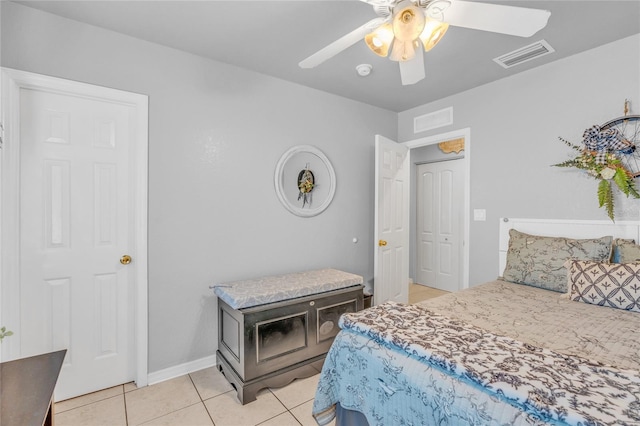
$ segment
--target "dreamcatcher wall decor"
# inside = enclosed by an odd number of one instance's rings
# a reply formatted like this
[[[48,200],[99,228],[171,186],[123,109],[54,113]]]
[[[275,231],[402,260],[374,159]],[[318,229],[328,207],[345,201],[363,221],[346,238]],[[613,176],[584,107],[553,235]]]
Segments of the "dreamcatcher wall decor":
[[[298,201],[302,198],[303,201],[302,204],[303,209],[306,204],[311,205],[312,199],[312,192],[316,185],[315,182],[315,178],[313,172],[309,168],[309,163],[307,163],[305,167],[298,175],[297,182],[297,186],[299,190]]]
[[[278,198],[285,208],[295,215],[302,217],[310,217],[318,215],[326,209],[332,201],[336,191],[336,176],[331,163],[321,150],[311,145],[299,145],[291,148],[283,154],[277,164],[274,176],[274,185]],[[301,165],[305,165],[301,171]]]
[[[635,184],[635,179],[640,176],[640,148],[636,145],[640,144],[640,115],[630,115],[629,101],[625,99],[624,110],[624,115],[600,125],[594,125],[584,131],[582,145],[576,145],[562,138],[558,138],[578,153],[576,157],[553,166],[562,167],[575,167],[584,171],[599,181],[597,192],[600,208],[604,207],[610,219],[614,221],[614,198],[612,189],[616,187],[628,197],[640,198],[640,194]]]

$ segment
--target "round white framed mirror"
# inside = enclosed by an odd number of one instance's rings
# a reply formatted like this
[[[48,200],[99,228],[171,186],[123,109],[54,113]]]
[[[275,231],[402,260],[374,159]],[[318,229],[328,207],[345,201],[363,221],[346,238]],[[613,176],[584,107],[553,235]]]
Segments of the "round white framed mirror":
[[[291,148],[284,153],[278,162],[275,170],[274,181],[276,193],[280,201],[287,210],[300,217],[310,217],[315,216],[326,210],[335,195],[336,183],[335,172],[330,162],[323,152],[311,145],[299,145]]]

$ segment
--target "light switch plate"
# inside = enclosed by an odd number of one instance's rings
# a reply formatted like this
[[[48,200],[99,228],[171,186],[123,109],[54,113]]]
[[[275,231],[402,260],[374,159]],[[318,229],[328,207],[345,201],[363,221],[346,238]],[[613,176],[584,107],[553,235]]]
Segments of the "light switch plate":
[[[486,210],[484,209],[474,209],[474,221],[486,221]]]

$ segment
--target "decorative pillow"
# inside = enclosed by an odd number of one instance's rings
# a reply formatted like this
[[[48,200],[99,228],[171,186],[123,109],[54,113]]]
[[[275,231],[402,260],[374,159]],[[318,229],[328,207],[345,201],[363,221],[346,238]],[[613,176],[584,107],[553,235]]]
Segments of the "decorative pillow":
[[[621,246],[629,243],[631,244],[635,244],[635,240],[631,239],[623,239],[617,238],[613,240],[613,243],[611,261],[613,263],[623,263],[621,260]]]
[[[640,263],[624,263],[618,264],[576,260],[572,260],[569,267],[568,280],[570,286],[569,293],[569,298],[574,301],[632,311],[640,312]]]
[[[563,265],[567,260],[571,259],[601,261],[608,261],[611,255],[613,238],[609,236],[593,239],[583,239],[579,240],[561,237],[550,237],[530,235],[511,228],[509,232],[510,237],[505,270],[502,277],[508,281],[542,288],[563,293],[567,291],[567,272]]]
[[[640,262],[640,246],[636,244],[634,240],[616,239],[614,251],[613,262],[618,263],[627,263]]]

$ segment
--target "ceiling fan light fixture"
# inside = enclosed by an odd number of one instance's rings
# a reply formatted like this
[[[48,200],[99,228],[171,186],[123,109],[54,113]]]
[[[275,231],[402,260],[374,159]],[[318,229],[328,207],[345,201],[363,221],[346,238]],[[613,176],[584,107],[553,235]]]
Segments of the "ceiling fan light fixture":
[[[405,0],[398,4],[394,10],[394,15],[392,21],[393,32],[396,39],[405,42],[411,42],[419,37],[425,26],[426,19],[423,11],[408,0]]]
[[[379,27],[374,31],[366,35],[364,39],[369,49],[381,57],[385,57],[388,55],[391,44],[394,38],[393,30],[391,25],[387,23]]]
[[[430,51],[442,38],[448,29],[449,25],[448,23],[442,22],[436,21],[438,20],[427,19],[423,32],[421,33],[419,37],[424,47],[425,52]]]
[[[408,61],[414,58],[416,54],[416,47],[420,47],[416,40],[406,42],[396,39],[393,44],[391,54],[389,57],[390,60],[401,62]]]

